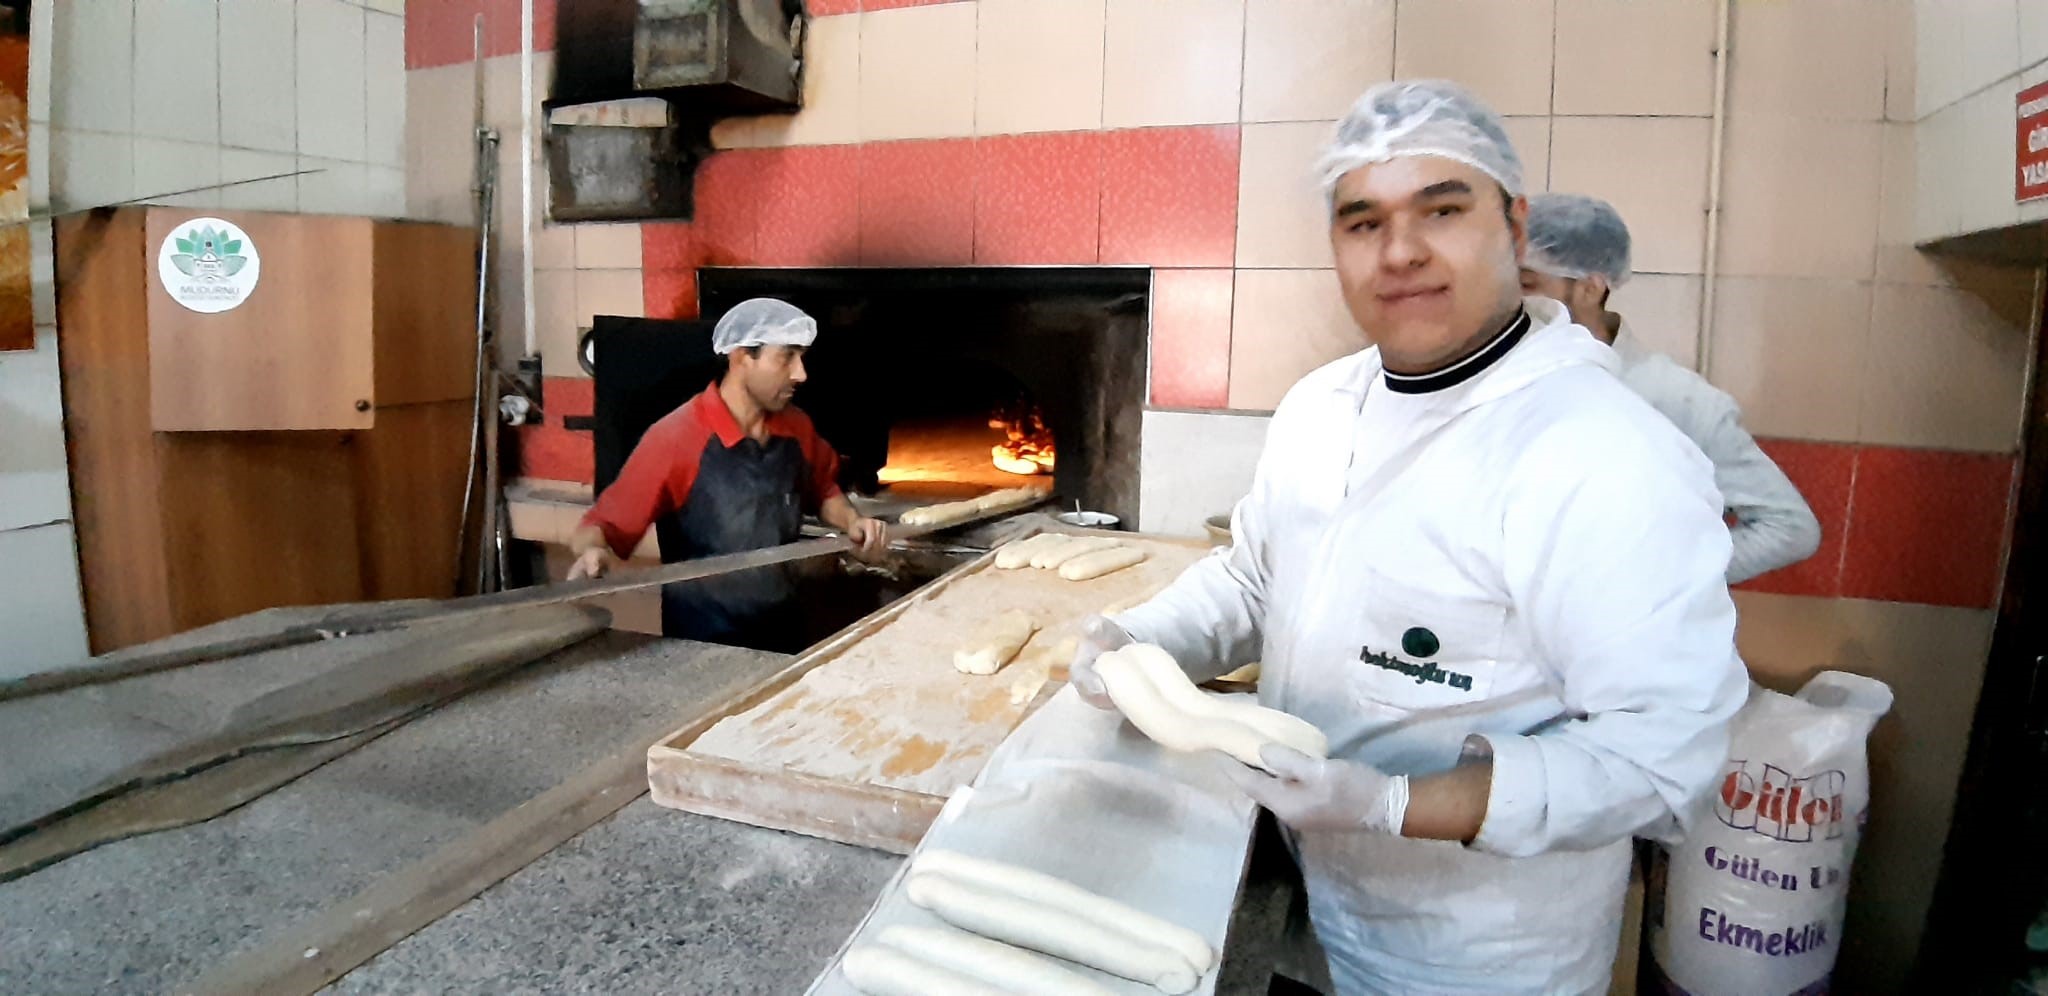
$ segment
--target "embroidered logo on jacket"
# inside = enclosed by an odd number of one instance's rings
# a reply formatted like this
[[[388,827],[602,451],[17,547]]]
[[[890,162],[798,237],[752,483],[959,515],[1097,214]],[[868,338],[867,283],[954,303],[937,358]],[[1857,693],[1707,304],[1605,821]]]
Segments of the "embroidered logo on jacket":
[[[1391,654],[1375,651],[1369,647],[1361,647],[1360,659],[1363,663],[1398,673],[1413,679],[1416,684],[1436,683],[1445,684],[1462,691],[1470,691],[1474,684],[1470,675],[1441,668],[1434,663],[1416,663]]]

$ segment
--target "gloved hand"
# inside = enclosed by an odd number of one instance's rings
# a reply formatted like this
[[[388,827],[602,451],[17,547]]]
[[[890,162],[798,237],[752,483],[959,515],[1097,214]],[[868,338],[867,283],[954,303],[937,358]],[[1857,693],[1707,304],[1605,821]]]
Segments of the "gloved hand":
[[[1241,790],[1295,830],[1370,831],[1399,835],[1404,822],[1409,797],[1407,776],[1389,776],[1368,765],[1350,761],[1317,759],[1277,743],[1263,746],[1259,756],[1273,775],[1245,766],[1231,764],[1227,775]]]
[[[1100,709],[1115,710],[1115,705],[1108,695],[1104,683],[1095,668],[1096,659],[1103,654],[1135,642],[1128,633],[1104,616],[1093,615],[1083,622],[1081,635],[1069,671],[1068,681],[1084,701]]]

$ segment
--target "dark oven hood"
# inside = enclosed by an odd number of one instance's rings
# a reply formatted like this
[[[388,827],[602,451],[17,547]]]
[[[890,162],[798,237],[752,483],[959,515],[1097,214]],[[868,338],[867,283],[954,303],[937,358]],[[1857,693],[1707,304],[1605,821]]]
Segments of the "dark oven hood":
[[[665,97],[692,116],[715,117],[796,111],[799,107],[801,48],[805,19],[800,0],[559,0],[556,13],[556,67],[548,106],[555,107],[647,96]]]

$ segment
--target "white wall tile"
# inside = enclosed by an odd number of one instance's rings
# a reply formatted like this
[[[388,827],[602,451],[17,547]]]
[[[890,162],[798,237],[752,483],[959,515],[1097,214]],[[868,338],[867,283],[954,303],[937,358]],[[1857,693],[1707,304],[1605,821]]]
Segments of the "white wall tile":
[[[1143,414],[1139,519],[1138,528],[1145,532],[1191,536],[1204,536],[1204,520],[1213,515],[1228,515],[1249,490],[1270,419],[1262,415],[1250,415],[1149,411]]]
[[[638,269],[642,264],[642,246],[641,227],[637,223],[619,224],[584,223],[573,226],[575,250],[575,266],[579,269]]]
[[[29,127],[29,148],[28,159],[29,181],[29,206],[32,212],[42,212],[47,210],[50,201],[51,179],[51,157],[52,129],[47,123],[32,122]]]
[[[62,2],[48,5],[56,7],[51,52],[51,123],[61,128],[128,134],[134,124],[134,93],[133,0],[99,0],[95,2]]]
[[[56,332],[54,328],[38,329],[34,351],[0,352],[0,531],[68,519],[71,515]]]
[[[2017,448],[2024,407],[2033,283],[2031,271],[2015,270],[1998,274],[1990,287],[1970,289],[1880,284],[1875,289],[1871,335],[1865,356],[1867,387],[1863,395],[1859,424],[1861,441],[1870,444],[2009,453]]]
[[[473,155],[472,71],[468,65],[450,65],[409,71],[406,75],[405,145],[407,189],[407,215],[413,218],[466,224],[474,217],[470,191]]]
[[[224,6],[220,24],[220,127],[222,144],[240,148],[296,154],[298,149],[295,8],[294,0],[235,0]]]
[[[1554,23],[1554,0],[1412,0],[1397,6],[1394,77],[1399,78],[1437,77],[1450,79],[1465,85],[1502,115],[1539,115],[1551,113]]]
[[[0,572],[0,633],[6,634],[5,653],[0,655],[0,678],[13,678],[71,664],[87,656],[86,634],[72,527],[68,523],[0,532],[0,562],[10,569]]]
[[[1625,316],[1630,335],[1644,346],[1672,358],[1687,368],[1697,368],[1698,336],[1703,278],[1697,276],[1644,273],[1636,273],[1610,296],[1609,309]]]
[[[1555,154],[1552,143],[1553,124],[1556,119],[1546,116],[1503,117],[1503,128],[1522,163],[1525,190],[1530,193],[1551,191],[1551,167]]]
[[[1302,376],[1329,362],[1364,348],[1368,340],[1347,311],[1334,270],[1239,270],[1235,279],[1228,400],[1231,409],[1270,411]]]
[[[1333,120],[1342,116],[1368,87],[1391,78],[1394,53],[1395,0],[1247,0],[1242,118],[1247,121],[1290,121]]]
[[[236,182],[293,173],[299,169],[297,157],[289,154],[227,148],[221,150],[221,182],[236,186],[224,186],[220,192],[220,206],[229,209],[293,212],[299,208],[298,177],[288,177],[254,183]]]
[[[402,18],[380,14],[372,14],[365,18],[366,161],[376,166],[401,167],[405,164],[404,152],[406,95],[406,76],[403,35],[404,23]]]
[[[538,270],[535,275],[536,340],[545,375],[553,377],[585,376],[576,356],[577,343],[584,323],[579,321],[576,293],[577,272],[570,270]]]
[[[54,3],[41,3],[30,6],[30,52],[26,96],[30,120],[48,125],[51,118],[51,104],[53,35],[55,30]]]
[[[2024,2],[2019,5],[2019,29],[2020,63],[2023,69],[2032,67],[2048,59],[2048,6],[2038,2]]]
[[[638,317],[644,316],[644,298],[642,274],[638,269],[625,270],[575,270],[576,322],[577,326],[591,326],[595,315]]]
[[[1244,0],[1109,0],[1105,48],[1103,122],[1108,129],[1233,122],[1238,119],[1241,102],[1244,31]]]
[[[2017,0],[1916,0],[1916,112],[1922,118],[1959,100],[1975,90],[2020,69],[2019,14]]]
[[[1884,123],[1808,120],[1772,115],[1732,116],[1728,122],[1719,251],[1721,272],[1728,275],[1825,277],[1868,280],[1874,275]]]
[[[53,207],[60,210],[70,210],[119,202],[134,196],[134,138],[125,134],[107,134],[95,132],[75,132],[58,126],[51,133],[50,175],[51,183],[50,195]]]
[[[138,137],[133,140],[136,196],[148,198],[150,203],[189,207],[216,207],[220,203],[221,149],[214,143],[195,143]],[[170,192],[188,190],[193,193],[174,194]]]
[[[310,214],[337,214],[352,215],[365,213],[368,199],[368,166],[355,162],[301,156],[298,163],[301,170],[318,170],[299,177],[299,211]]]
[[[1553,190],[1591,195],[1611,202],[1630,228],[1633,266],[1637,271],[1667,273],[1700,273],[1703,269],[1704,223],[1711,122],[1700,118],[1605,117],[1597,118],[1558,117],[1552,120],[1550,186]]]
[[[772,146],[806,144],[841,144],[861,141],[862,64],[861,25],[864,19],[859,15],[825,17],[812,20],[805,42],[806,53],[801,111],[794,115],[779,115],[748,119],[727,119],[746,122],[745,126],[723,122],[718,135],[720,147]]]
[[[361,213],[374,217],[387,218],[399,218],[406,216],[405,185],[404,169],[386,166],[371,165],[364,168],[365,184]]]
[[[1715,5],[1691,0],[1561,0],[1556,9],[1555,113],[1569,115],[1667,115],[1706,116],[1711,115],[1716,31]]]
[[[297,8],[296,57],[298,150],[301,155],[363,163],[366,153],[365,18],[371,16],[361,8],[338,0],[301,0]]]
[[[43,327],[56,325],[56,296],[54,226],[50,220],[42,219],[29,222],[31,254],[31,271],[32,317],[39,334]],[[0,397],[5,397],[4,392],[0,392]]]
[[[1868,348],[1872,289],[1868,282],[1817,279],[1732,277],[1721,279],[1716,299],[1709,380],[1739,401],[1747,425],[1755,435],[1856,442],[1858,411],[1864,389],[1864,371],[1859,360]]]
[[[212,0],[148,0],[135,5],[134,131],[141,136],[218,144],[220,136],[218,4]]]
[[[1873,121],[1883,119],[1885,106],[1885,61],[1890,29],[1885,0],[1800,0],[1794,3],[1734,3],[1728,102],[1731,115],[1766,114],[1835,120]]]
[[[995,134],[1096,129],[1101,126],[1104,67],[1105,0],[982,0],[978,5],[976,72],[976,134]]]
[[[865,141],[968,136],[974,134],[976,5],[946,3],[865,13],[860,16],[859,137]]]
[[[1329,212],[1312,167],[1334,128],[1331,122],[1248,124],[1242,127],[1239,206],[1236,259],[1239,268],[1327,268],[1334,265],[1329,239]]]
[[[1953,161],[1956,167],[1943,179],[1952,185],[1959,232],[1975,232],[2017,224],[2018,212],[2015,195],[2014,161],[2016,82],[2009,80],[1966,97],[1952,109],[1960,115]]]

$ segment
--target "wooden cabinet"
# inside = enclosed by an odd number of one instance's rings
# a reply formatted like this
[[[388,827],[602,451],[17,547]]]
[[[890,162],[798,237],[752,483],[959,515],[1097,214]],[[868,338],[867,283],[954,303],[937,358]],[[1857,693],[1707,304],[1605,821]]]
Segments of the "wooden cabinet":
[[[56,228],[59,345],[81,570],[92,649],[96,654],[254,610],[281,605],[451,595],[455,591],[460,510],[468,453],[474,358],[474,234],[452,226],[355,218],[137,207],[62,218]],[[211,313],[181,305],[163,274],[167,244],[201,218],[229,221],[260,256],[261,275],[236,307]]]

